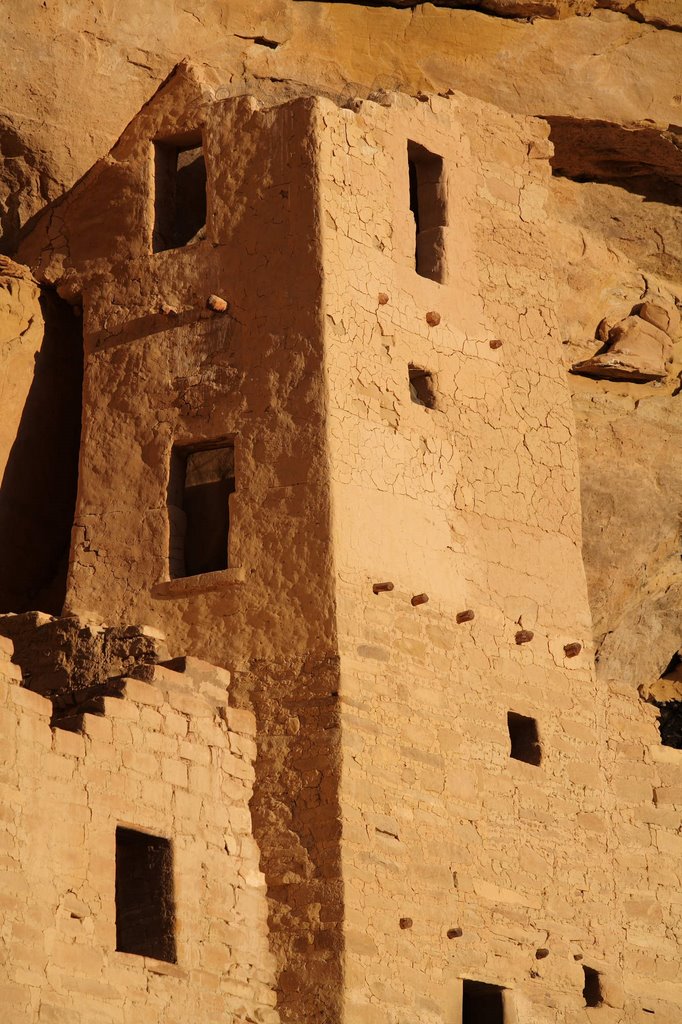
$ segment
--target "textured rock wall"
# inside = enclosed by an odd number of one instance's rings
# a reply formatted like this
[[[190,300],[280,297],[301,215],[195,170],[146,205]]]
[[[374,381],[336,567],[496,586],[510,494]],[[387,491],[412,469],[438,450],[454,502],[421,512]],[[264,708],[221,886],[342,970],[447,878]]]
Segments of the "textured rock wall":
[[[25,269],[3,258],[0,262],[0,344],[3,366],[0,390],[3,411],[0,445],[0,610],[10,612],[39,608],[49,612],[60,613],[64,601],[67,566],[77,482],[83,361],[81,319],[51,291],[40,291]]]

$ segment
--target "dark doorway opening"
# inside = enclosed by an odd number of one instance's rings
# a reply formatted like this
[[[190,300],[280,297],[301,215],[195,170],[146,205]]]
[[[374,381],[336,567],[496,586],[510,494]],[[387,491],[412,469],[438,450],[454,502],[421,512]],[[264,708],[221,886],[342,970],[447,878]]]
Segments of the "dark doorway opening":
[[[594,969],[588,966],[583,965],[584,981],[583,995],[586,1007],[597,1007],[603,1004],[603,997],[600,974]]]
[[[115,899],[116,911],[116,947],[118,951],[151,957],[172,963],[176,962],[174,894],[172,849],[170,840],[123,827],[116,827]]]
[[[222,443],[218,445],[191,447],[174,447],[172,454],[169,488],[170,545],[170,578],[191,576],[226,569],[228,565],[228,555],[230,520],[230,496],[235,492],[235,473],[234,444]]]
[[[154,143],[155,218],[153,236],[153,251],[158,252],[183,246],[204,237],[207,211],[206,187],[207,183],[206,167],[201,136],[196,134],[181,141],[158,141]]]
[[[463,979],[462,1013],[462,1024],[504,1024],[504,1013],[503,988],[482,982]]]
[[[0,485],[0,612],[43,611],[52,614],[60,614],[64,605],[69,554],[77,491],[83,378],[83,331],[81,310],[63,301],[54,292],[44,291],[40,301],[44,322],[42,345],[36,354],[33,377]]]

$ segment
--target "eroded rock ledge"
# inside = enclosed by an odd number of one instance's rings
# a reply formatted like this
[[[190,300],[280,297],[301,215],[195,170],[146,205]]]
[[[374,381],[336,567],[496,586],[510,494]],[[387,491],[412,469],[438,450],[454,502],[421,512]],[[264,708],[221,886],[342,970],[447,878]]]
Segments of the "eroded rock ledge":
[[[606,9],[624,14],[635,21],[666,29],[682,30],[682,10],[676,0],[429,0],[429,6],[474,10],[502,17],[541,18],[553,19],[588,15],[594,10]],[[366,0],[362,6],[409,8],[428,5],[426,0]],[[343,2],[354,2],[354,0],[325,0],[330,3]]]

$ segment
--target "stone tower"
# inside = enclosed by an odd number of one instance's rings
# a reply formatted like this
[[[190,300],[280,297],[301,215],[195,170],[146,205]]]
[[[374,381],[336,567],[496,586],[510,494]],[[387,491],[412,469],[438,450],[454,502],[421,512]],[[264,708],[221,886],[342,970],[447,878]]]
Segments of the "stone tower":
[[[559,360],[553,275],[542,213],[549,172],[546,126],[461,95],[416,100],[387,96],[341,108],[324,98],[300,97],[263,109],[250,98],[223,98],[182,65],[128,127],[111,153],[35,226],[20,255],[38,277],[83,311],[83,421],[65,611],[115,622],[146,622],[163,631],[173,657],[184,652],[231,671],[233,700],[256,711],[258,750],[251,812],[268,893],[270,946],[277,964],[278,1013],[291,1024],[500,1024],[641,1021],[640,994],[624,985],[631,935],[618,891],[619,871],[642,871],[619,860],[633,818],[607,743],[606,694],[597,689],[590,651],[591,627],[580,548],[579,484],[569,395]],[[653,740],[652,719],[641,711],[641,731]]]

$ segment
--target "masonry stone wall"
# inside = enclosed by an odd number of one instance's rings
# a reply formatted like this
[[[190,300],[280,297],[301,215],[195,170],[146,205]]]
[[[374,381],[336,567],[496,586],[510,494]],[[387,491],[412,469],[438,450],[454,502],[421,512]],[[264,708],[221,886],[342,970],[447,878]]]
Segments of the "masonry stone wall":
[[[607,866],[613,885],[611,929],[606,946],[620,946],[626,1011],[622,1018],[639,1022],[653,1019],[677,1022],[682,1012],[682,985],[678,974],[682,934],[680,907],[679,868],[682,845],[680,834],[680,816],[682,812],[682,751],[661,744],[656,709],[636,697],[631,688],[622,683],[610,682],[606,696],[605,736],[602,753],[610,783],[609,800],[604,814],[592,822],[592,830],[604,832],[611,856]],[[594,910],[595,918],[602,913],[599,905]]]
[[[120,697],[103,698],[103,714],[85,713],[68,729],[51,726],[52,703],[21,685],[21,670],[11,661],[12,643],[0,638],[0,688],[2,809],[0,895],[3,975],[0,992],[3,1019],[14,1024],[41,1022],[72,1024],[210,1021],[276,1023],[273,964],[268,947],[266,894],[249,812],[255,753],[255,721],[251,713],[228,707],[227,696],[202,696],[183,675],[158,668],[153,683],[127,679]],[[176,963],[117,951],[115,895],[117,825],[171,840],[175,897]]]

